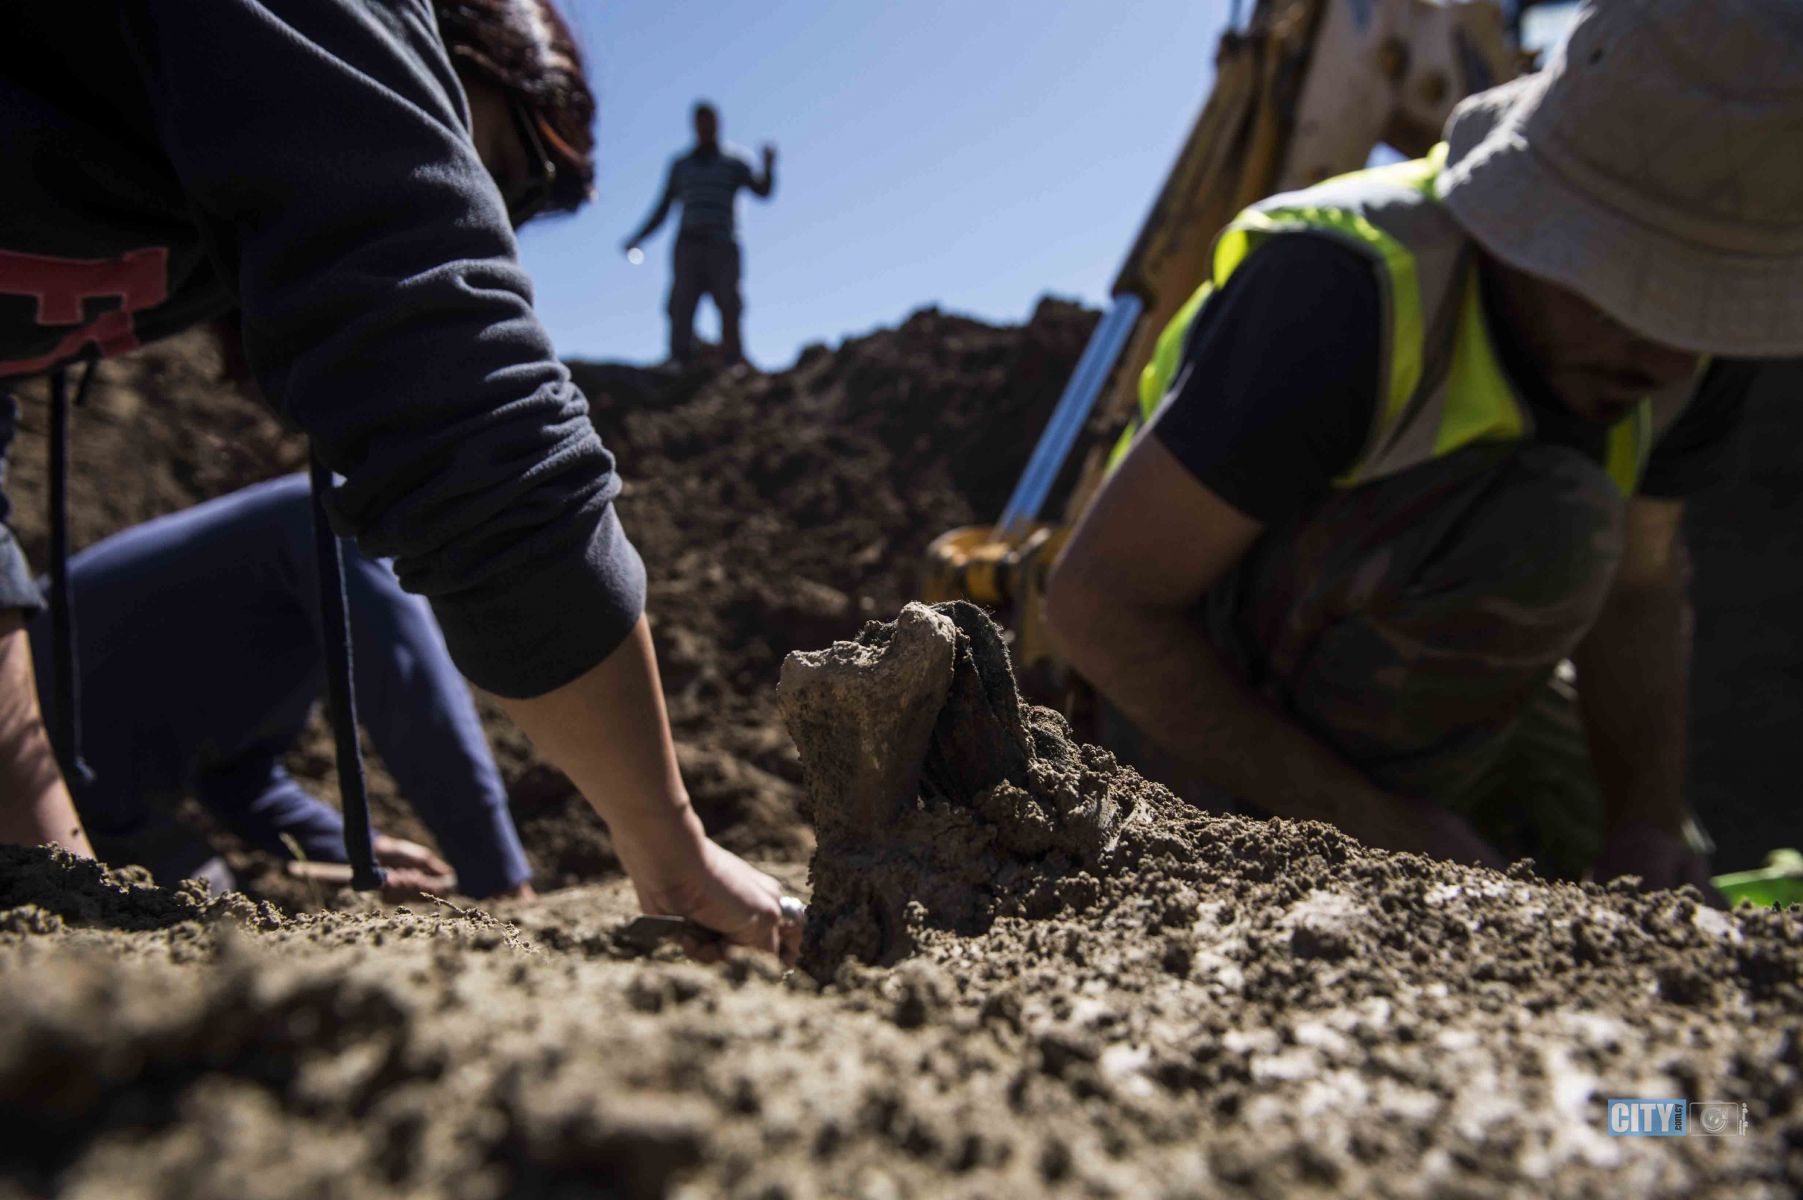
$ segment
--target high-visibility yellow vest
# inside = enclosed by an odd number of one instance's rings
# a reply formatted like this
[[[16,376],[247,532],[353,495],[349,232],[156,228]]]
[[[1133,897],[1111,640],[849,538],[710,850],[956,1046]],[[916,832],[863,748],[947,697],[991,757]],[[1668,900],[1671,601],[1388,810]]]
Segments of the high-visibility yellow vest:
[[[1443,144],[1426,158],[1348,174],[1301,191],[1273,197],[1242,212],[1217,238],[1211,275],[1168,324],[1139,380],[1140,415],[1115,448],[1111,466],[1122,458],[1138,428],[1151,422],[1178,371],[1191,325],[1212,296],[1258,247],[1273,237],[1297,233],[1328,236],[1368,257],[1374,265],[1381,305],[1382,348],[1377,409],[1363,449],[1335,486],[1345,488],[1387,477],[1476,443],[1528,439],[1533,417],[1503,369],[1485,317],[1474,245],[1437,199],[1437,180],[1446,150]],[[1695,378],[1650,396],[1608,430],[1604,466],[1625,495],[1634,493],[1655,440],[1685,408],[1697,388]]]

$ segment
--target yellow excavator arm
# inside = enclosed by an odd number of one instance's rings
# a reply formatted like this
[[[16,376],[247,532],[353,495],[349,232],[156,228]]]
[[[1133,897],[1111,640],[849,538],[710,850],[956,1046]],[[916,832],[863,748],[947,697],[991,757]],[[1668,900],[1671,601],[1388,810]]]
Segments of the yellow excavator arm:
[[[1266,196],[1302,188],[1363,167],[1381,143],[1411,158],[1430,150],[1458,100],[1513,78],[1522,66],[1499,5],[1488,0],[1266,0],[1258,5],[1246,30],[1226,33],[1217,56],[1216,82],[1111,289],[1113,297],[1136,296],[1143,309],[1123,353],[1109,373],[1102,412],[1124,424],[1136,401],[1138,376],[1150,357],[1160,332],[1206,277],[1215,236],[1238,212]],[[1086,501],[1089,489],[1079,488],[1078,503]]]

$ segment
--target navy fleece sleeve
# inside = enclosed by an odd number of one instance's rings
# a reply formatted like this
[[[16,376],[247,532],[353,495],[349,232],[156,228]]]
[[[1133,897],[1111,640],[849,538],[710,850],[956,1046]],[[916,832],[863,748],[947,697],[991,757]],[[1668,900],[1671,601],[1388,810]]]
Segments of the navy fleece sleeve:
[[[586,409],[537,320],[504,209],[468,138],[466,105],[425,0],[137,0],[124,6],[162,143],[242,303],[246,347],[266,394],[345,480],[332,501],[335,521],[371,556],[392,556],[404,586],[430,599],[458,667],[475,683],[505,697],[540,695],[584,673],[618,645],[643,609],[644,570],[612,511],[619,483]]]

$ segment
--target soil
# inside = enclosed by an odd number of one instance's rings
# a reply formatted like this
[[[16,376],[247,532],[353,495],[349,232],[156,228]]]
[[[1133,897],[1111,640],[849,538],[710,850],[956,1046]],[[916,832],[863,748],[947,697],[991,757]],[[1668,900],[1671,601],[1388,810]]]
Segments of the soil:
[[[1059,716],[1019,699],[999,636],[977,609],[908,607],[899,620],[785,667],[782,706],[799,742],[820,837],[803,971],[746,956],[713,968],[629,953],[611,935],[630,909],[622,888],[579,888],[495,914],[448,905],[293,916],[243,897],[169,891],[43,850],[0,850],[0,1196],[228,1198],[310,1196],[406,1197],[1423,1196],[1790,1196],[1803,1187],[1803,920],[1779,911],[1718,913],[1683,895],[1559,884],[1370,851],[1322,824],[1207,816],[1069,736]],[[1745,1102],[1747,1135],[1640,1140],[1606,1136],[1603,1100],[1621,1095]],[[870,744],[899,746],[879,768],[866,766]]]
[[[1016,329],[930,311],[772,374],[666,376],[617,365],[573,364],[629,480],[621,512],[652,569],[652,609],[686,776],[712,829],[812,900],[802,970],[747,956],[711,968],[629,949],[613,936],[634,908],[600,822],[501,722],[489,727],[545,896],[534,904],[419,903],[397,910],[284,884],[270,861],[234,848],[249,894],[216,898],[38,850],[0,849],[0,1195],[129,1198],[709,1196],[1791,1196],[1803,1187],[1803,916],[1699,907],[1693,895],[1561,884],[1372,851],[1320,824],[1210,816],[1181,804],[1019,697],[997,631],[975,609],[907,607],[919,553],[937,532],[996,514],[1095,318],[1053,301]],[[75,542],[303,465],[304,446],[226,384],[206,340],[190,337],[106,367],[76,427]],[[1714,732],[1693,757],[1757,779],[1760,749],[1724,712],[1797,712],[1794,563],[1759,556],[1759,530],[1781,530],[1803,504],[1796,467],[1760,458],[1692,516],[1699,568],[1699,665],[1735,663],[1697,721]],[[1607,1097],[1676,1097],[1747,1105],[1745,1137],[1609,1138]],[[42,393],[30,393],[8,483],[27,548],[42,563]],[[317,728],[290,764],[330,798],[330,745]],[[1735,794],[1755,847],[1789,790]],[[384,829],[421,833],[378,764],[374,799]]]

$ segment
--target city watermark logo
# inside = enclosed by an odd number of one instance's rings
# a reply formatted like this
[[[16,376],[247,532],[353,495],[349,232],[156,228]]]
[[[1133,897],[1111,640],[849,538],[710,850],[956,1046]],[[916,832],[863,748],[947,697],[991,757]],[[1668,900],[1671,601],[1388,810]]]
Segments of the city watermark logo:
[[[1679,1099],[1608,1099],[1605,1126],[1610,1136],[1656,1137],[1713,1136],[1745,1136],[1748,1131],[1747,1105],[1738,1102],[1690,1101]]]

